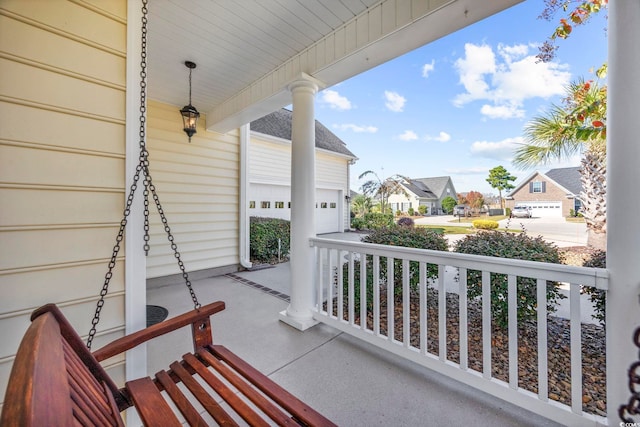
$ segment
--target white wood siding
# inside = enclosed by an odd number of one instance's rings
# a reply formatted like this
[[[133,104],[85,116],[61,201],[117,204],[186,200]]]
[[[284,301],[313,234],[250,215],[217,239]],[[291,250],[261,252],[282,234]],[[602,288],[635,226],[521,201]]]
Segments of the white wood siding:
[[[81,335],[88,333],[90,323],[120,220],[124,197],[126,15],[126,1],[33,1],[3,0],[0,4],[0,340],[0,401],[4,400],[4,392],[17,347],[28,325],[31,311],[44,303],[57,303]],[[124,289],[123,270],[121,262],[114,273],[95,343],[95,347],[122,335],[124,327]],[[120,382],[124,374],[123,359],[112,360],[108,371]]]
[[[259,184],[274,185],[290,187],[291,165],[291,141],[279,140],[269,140],[252,133],[250,142],[249,157],[249,184]],[[350,225],[347,205],[344,201],[344,195],[348,194],[348,159],[339,155],[335,155],[323,150],[316,150],[316,188],[321,189],[340,191],[342,200],[338,200],[338,208],[342,214],[344,228],[348,229]],[[259,206],[261,200],[250,198]],[[290,198],[285,201],[285,211],[288,202]],[[274,217],[282,217],[279,212]],[[249,209],[249,215],[253,214]],[[274,200],[270,200],[273,204]]]
[[[238,233],[239,227],[239,135],[237,131],[224,134],[206,131],[204,125],[207,117],[201,116],[197,131],[189,144],[187,135],[183,132],[179,107],[150,101],[148,111],[148,145],[151,174],[187,272],[230,265],[239,263]],[[147,277],[151,278],[180,273],[155,206],[150,207],[151,215],[151,250],[147,259]]]

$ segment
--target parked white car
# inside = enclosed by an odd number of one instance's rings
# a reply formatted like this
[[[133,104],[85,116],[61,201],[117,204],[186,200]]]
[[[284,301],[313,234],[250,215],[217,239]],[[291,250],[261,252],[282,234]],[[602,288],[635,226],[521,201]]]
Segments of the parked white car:
[[[532,213],[531,208],[530,208],[526,206],[516,206],[511,210],[511,214],[510,217],[513,218],[530,218],[532,217]]]

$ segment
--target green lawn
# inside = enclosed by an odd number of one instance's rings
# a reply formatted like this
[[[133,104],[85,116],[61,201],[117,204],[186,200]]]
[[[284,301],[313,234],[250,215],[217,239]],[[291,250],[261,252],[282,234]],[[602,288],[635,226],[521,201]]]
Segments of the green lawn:
[[[439,230],[444,234],[468,234],[476,232],[477,230],[473,228],[473,227],[469,221],[468,225],[457,226],[451,225],[416,225],[416,227],[420,227],[425,228]],[[522,232],[522,229],[498,229],[497,231]],[[465,224],[465,220],[460,223]]]
[[[508,216],[504,215],[495,215],[497,216],[493,216],[471,217],[460,217],[458,220],[457,216],[454,220],[447,221],[450,223],[467,223],[471,224],[474,220],[481,219],[491,220],[495,221],[499,221],[508,218]]]

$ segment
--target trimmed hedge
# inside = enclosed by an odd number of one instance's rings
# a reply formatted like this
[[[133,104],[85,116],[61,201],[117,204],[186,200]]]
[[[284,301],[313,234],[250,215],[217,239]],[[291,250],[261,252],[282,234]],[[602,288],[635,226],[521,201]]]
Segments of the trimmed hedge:
[[[250,217],[250,257],[252,261],[263,263],[278,263],[278,239],[280,239],[280,261],[287,259],[290,251],[290,222],[282,219],[257,217]]]
[[[497,229],[499,225],[498,222],[491,220],[486,220],[478,219],[480,220],[476,220],[472,221],[473,227],[477,229],[488,230],[492,230]]]
[[[562,255],[554,244],[546,242],[540,237],[532,238],[524,233],[506,233],[494,231],[481,231],[474,235],[468,235],[463,239],[457,242],[454,247],[454,252],[551,263],[562,263]],[[502,328],[506,328],[508,324],[508,276],[504,274],[491,273],[490,277],[491,289],[491,310],[493,321]],[[535,278],[517,277],[517,316],[519,321],[535,320],[537,316],[537,282]],[[480,270],[467,270],[467,283],[468,295],[470,299],[481,297],[482,293],[482,275]],[[549,313],[555,312],[559,300],[567,297],[560,293],[558,282],[547,281],[547,309]]]
[[[367,213],[361,218],[355,218],[351,221],[351,225],[353,229],[360,230],[374,230],[386,227],[392,227],[394,224],[394,217],[392,213],[387,214],[377,213]]]
[[[397,226],[389,228],[383,228],[372,232],[361,240],[364,242],[377,244],[444,251],[448,251],[448,244],[446,238],[440,233],[431,229]],[[373,283],[380,285],[387,283],[387,261],[380,259],[380,277],[374,281],[373,276],[373,259],[372,255],[367,255],[366,267],[367,277],[367,307],[371,310],[373,303]],[[394,259],[394,295],[402,295],[402,259]],[[354,301],[355,310],[359,312],[360,306],[360,261],[356,260],[354,264],[354,293],[356,297]],[[419,263],[412,260],[409,264],[410,287],[412,291],[417,291],[419,280]],[[438,266],[429,264],[427,268],[427,277],[431,279],[436,278],[438,274]],[[348,294],[348,282],[346,279],[343,285],[344,295]],[[344,264],[344,277],[346,278],[348,273],[348,264]]]

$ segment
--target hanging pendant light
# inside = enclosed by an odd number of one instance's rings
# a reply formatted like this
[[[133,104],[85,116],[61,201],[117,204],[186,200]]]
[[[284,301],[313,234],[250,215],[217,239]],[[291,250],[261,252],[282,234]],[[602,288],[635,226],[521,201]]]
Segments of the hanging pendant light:
[[[196,133],[197,121],[200,115],[200,114],[195,107],[191,105],[192,79],[192,71],[197,65],[193,62],[189,61],[185,61],[185,65],[189,70],[189,104],[183,107],[180,111],[183,121],[183,129],[189,138],[190,143],[192,135]]]

